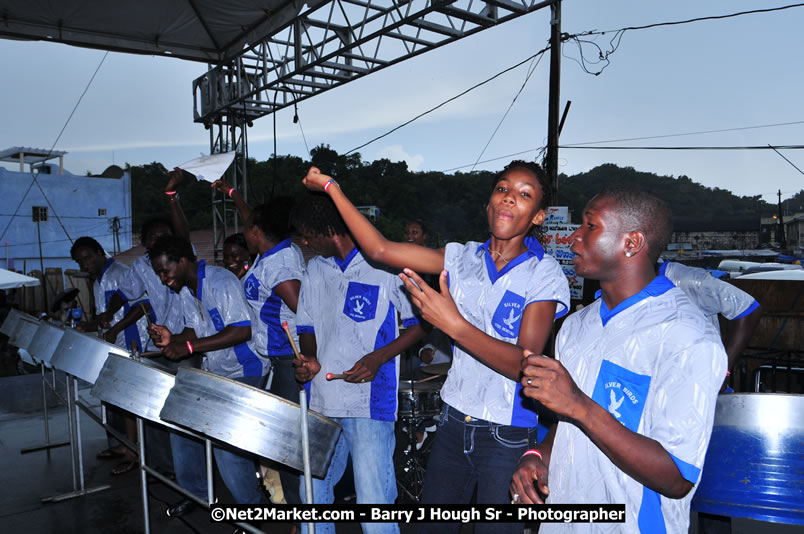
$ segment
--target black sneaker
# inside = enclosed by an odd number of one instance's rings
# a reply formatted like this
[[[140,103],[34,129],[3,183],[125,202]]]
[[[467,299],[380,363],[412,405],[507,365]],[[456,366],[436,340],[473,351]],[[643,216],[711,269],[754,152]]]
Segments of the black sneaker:
[[[167,508],[166,513],[168,517],[175,518],[184,516],[190,513],[194,510],[196,506],[195,502],[189,499],[186,499],[174,504]]]

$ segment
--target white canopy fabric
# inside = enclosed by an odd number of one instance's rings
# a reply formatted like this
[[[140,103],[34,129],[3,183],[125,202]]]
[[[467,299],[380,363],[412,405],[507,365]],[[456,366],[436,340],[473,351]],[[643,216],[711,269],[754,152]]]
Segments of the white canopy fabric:
[[[11,289],[21,287],[40,286],[40,282],[38,279],[0,268],[0,289]]]
[[[294,20],[303,8],[316,7],[330,0],[229,0],[225,2],[206,0],[0,0],[0,38],[43,40],[99,49],[142,54],[163,55],[214,64],[223,62],[237,55],[250,43],[255,43]]]

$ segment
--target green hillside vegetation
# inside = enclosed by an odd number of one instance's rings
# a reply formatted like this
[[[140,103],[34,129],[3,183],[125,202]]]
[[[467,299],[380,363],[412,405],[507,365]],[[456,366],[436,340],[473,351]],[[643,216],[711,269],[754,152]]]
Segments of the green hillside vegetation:
[[[318,146],[312,150],[312,163],[334,177],[356,205],[377,205],[382,215],[376,223],[379,229],[392,239],[401,239],[406,220],[415,218],[422,219],[429,225],[432,244],[442,244],[447,241],[484,240],[488,237],[484,208],[493,184],[495,173],[486,171],[468,173],[410,172],[404,162],[393,162],[383,159],[365,163],[357,153],[343,158],[328,146]],[[559,194],[555,205],[568,205],[577,223],[583,207],[592,196],[606,187],[635,184],[656,193],[669,202],[676,216],[714,215],[719,216],[770,216],[777,212],[776,205],[765,202],[759,197],[739,197],[724,189],[706,187],[685,176],[675,178],[604,163],[585,173],[559,177]],[[304,192],[301,181],[311,163],[295,156],[281,156],[260,162],[250,159],[248,163],[249,187],[248,198],[252,205],[268,200],[273,195],[296,196]],[[159,163],[132,167],[132,205],[135,234],[147,218],[168,213],[163,190],[167,180],[167,169]],[[181,187],[181,200],[192,229],[211,228],[211,189],[208,183],[189,180]],[[786,202],[792,212],[803,211],[804,194],[804,189]]]

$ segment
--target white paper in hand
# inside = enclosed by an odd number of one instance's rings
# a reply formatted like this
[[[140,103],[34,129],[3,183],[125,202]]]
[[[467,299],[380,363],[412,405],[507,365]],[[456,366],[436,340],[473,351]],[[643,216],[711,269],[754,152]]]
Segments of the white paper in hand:
[[[196,176],[197,179],[207,181],[211,183],[216,181],[221,177],[231,164],[235,156],[235,150],[229,152],[209,155],[194,159],[180,165],[178,167]]]

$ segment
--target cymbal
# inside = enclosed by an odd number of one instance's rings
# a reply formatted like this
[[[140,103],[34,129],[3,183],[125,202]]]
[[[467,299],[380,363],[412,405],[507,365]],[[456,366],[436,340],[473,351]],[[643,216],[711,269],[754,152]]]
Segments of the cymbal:
[[[434,364],[422,366],[420,369],[425,373],[433,375],[445,375],[448,373],[451,363],[441,363],[439,364]]]

